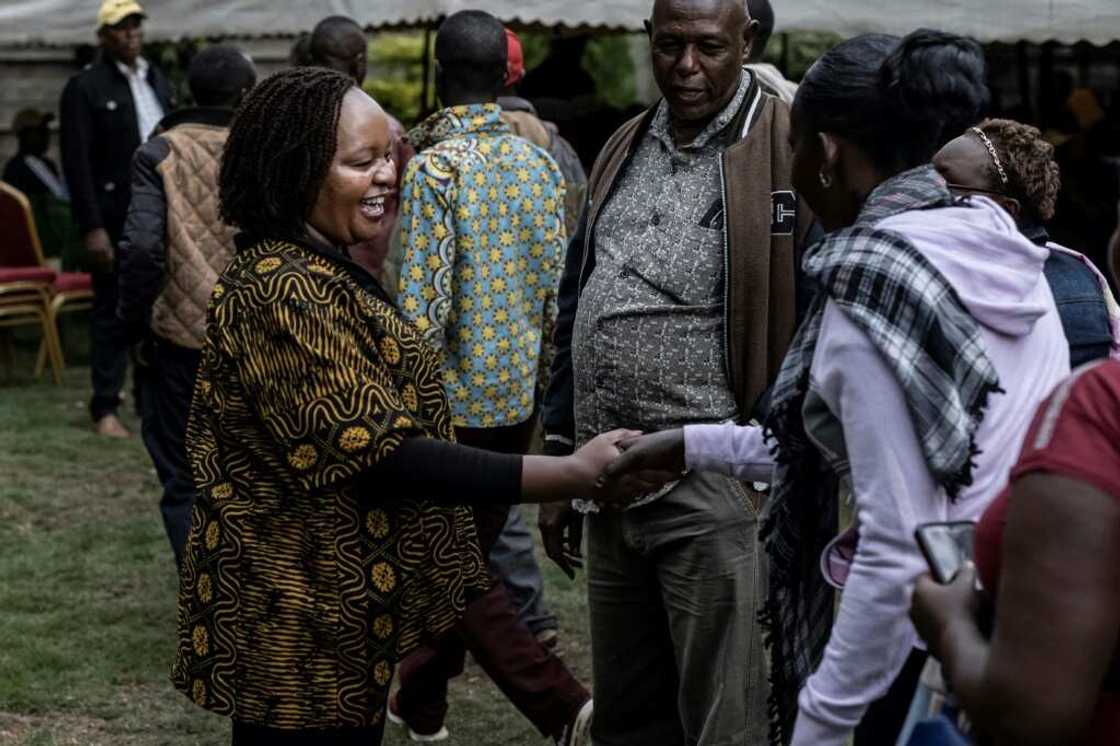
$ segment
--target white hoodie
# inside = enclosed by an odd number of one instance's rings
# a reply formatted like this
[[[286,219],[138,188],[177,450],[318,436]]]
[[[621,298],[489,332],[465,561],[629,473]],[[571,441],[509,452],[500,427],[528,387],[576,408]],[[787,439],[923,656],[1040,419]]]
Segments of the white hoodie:
[[[912,537],[915,526],[929,521],[976,520],[1004,486],[1036,407],[1069,372],[1067,343],[1043,269],[1048,252],[1021,236],[1009,215],[988,199],[978,199],[966,206],[907,212],[887,219],[876,226],[903,235],[944,274],[980,327],[987,353],[1006,393],[992,395],[976,437],[979,453],[972,481],[952,504],[930,475],[907,411],[904,395],[888,365],[866,335],[831,301],[827,304],[810,372],[810,397],[819,397],[842,431],[847,457],[859,540],[823,661],[801,692],[793,745],[842,746],[871,703],[886,693],[913,648],[921,644],[907,616],[914,580],[928,569]],[[688,466],[730,473],[747,480],[768,481],[771,465],[759,429],[720,425],[686,427],[685,435]]]

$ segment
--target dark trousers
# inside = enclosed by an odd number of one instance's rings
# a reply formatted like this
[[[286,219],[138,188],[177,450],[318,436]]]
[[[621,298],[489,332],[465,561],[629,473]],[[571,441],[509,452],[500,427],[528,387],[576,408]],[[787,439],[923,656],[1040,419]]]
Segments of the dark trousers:
[[[253,725],[241,722],[233,720],[232,746],[379,746],[382,741],[384,724],[369,728],[352,728],[305,730],[286,730]]]
[[[902,670],[886,694],[871,705],[855,731],[853,746],[894,746],[905,723],[910,707],[918,686],[923,668],[928,658],[928,652],[914,649],[906,661]]]
[[[90,415],[95,422],[103,417],[117,412],[127,375],[129,350],[123,326],[117,317],[118,289],[116,272],[111,271],[92,272],[92,284],[94,295],[93,306],[90,313],[90,355],[92,394],[90,405]]]
[[[186,429],[193,390],[200,359],[200,351],[182,347],[158,338],[152,346],[153,354],[146,383],[142,389],[143,396],[141,433],[146,447],[154,465],[163,489],[160,505],[164,525],[178,565],[182,556],[190,527],[192,510],[196,495],[185,445]]]
[[[546,606],[544,599],[544,580],[534,552],[535,547],[533,533],[523,518],[520,510],[516,506],[510,510],[505,524],[490,552],[489,565],[491,573],[502,580],[520,618],[534,634],[558,629],[558,620]]]
[[[401,662],[399,669],[400,688],[397,695],[398,714],[418,733],[434,733],[442,727],[447,711],[447,686],[450,679],[462,673],[467,650],[503,693],[534,725],[544,736],[557,735],[576,715],[590,695],[558,657],[542,646],[518,615],[503,584],[492,575],[490,591],[468,604],[464,617],[453,631],[434,643],[422,647]],[[523,425],[488,429],[457,429],[457,438],[464,444],[506,453],[525,453],[533,430],[531,420]],[[488,554],[505,521],[510,507],[489,508],[479,505],[475,511],[480,543],[484,557]]]
[[[761,547],[757,538],[761,497],[727,475],[692,471],[669,493],[651,503],[624,511],[604,510],[587,516],[587,573],[595,710],[591,733],[595,746],[755,746],[767,742],[767,669],[758,612],[764,597]]]

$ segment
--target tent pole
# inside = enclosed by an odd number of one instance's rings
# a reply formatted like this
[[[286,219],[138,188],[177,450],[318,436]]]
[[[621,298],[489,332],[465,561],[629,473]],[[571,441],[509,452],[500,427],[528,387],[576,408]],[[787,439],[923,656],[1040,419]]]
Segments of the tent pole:
[[[1086,42],[1080,42],[1074,45],[1074,50],[1077,57],[1078,73],[1079,80],[1078,83],[1080,87],[1088,87],[1091,79],[1092,57],[1090,44]]]
[[[421,121],[429,112],[430,85],[431,69],[431,34],[432,30],[430,22],[425,25],[424,32],[424,39],[422,56],[422,85],[420,98],[419,117]]]
[[[1031,90],[1031,80],[1028,42],[1021,41],[1016,44],[1016,52],[1020,93],[1023,108],[1027,111],[1031,112],[1035,121],[1040,122],[1040,111],[1035,107]],[[1040,123],[1040,128],[1044,128],[1045,123]]]

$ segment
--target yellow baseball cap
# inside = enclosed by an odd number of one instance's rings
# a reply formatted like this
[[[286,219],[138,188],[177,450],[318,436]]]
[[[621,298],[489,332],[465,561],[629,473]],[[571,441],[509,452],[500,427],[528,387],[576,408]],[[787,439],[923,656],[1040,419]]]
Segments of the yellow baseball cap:
[[[147,17],[142,7],[136,0],[104,0],[99,10],[97,19],[98,27],[114,26],[133,14]]]

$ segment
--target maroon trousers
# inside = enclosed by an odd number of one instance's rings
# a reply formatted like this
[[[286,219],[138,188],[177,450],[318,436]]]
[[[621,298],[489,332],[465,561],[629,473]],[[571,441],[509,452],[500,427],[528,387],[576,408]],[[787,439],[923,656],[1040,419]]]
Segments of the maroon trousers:
[[[419,648],[400,663],[398,670],[400,683],[397,699],[398,714],[418,733],[435,733],[443,726],[447,711],[448,681],[463,672],[467,650],[507,698],[546,736],[558,735],[575,717],[590,695],[558,657],[539,643],[531,631],[520,620],[502,581],[492,576],[490,590],[470,603],[456,628],[436,642]],[[460,443],[499,452],[523,454],[528,450],[534,422],[532,418],[525,423],[509,427],[482,429],[458,428],[456,434]],[[483,557],[487,556],[505,522],[510,506],[476,506],[475,515]]]

